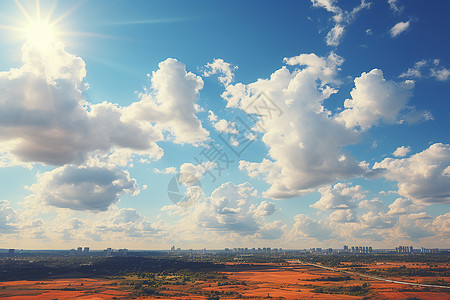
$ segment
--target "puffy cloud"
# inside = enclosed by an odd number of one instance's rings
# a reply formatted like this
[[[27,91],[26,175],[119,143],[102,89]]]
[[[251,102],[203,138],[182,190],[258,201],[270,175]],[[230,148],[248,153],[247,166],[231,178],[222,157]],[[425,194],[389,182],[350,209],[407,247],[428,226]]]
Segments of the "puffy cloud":
[[[405,108],[408,101],[412,94],[412,89],[414,86],[414,82],[408,81],[397,83],[393,81],[389,81],[384,79],[382,70],[374,69],[368,73],[362,73],[362,75],[354,80],[355,84],[355,88],[351,92],[352,99],[347,99],[344,104],[345,108],[336,118],[339,121],[344,123],[347,128],[358,127],[364,130],[381,122],[391,124],[397,122],[400,111]]]
[[[144,216],[137,212],[137,210],[132,208],[125,208],[119,209],[114,206],[105,215],[91,225],[93,229],[91,231],[87,230],[86,234],[94,235],[103,240],[127,238],[145,237],[154,235],[160,231],[160,228],[159,228],[146,221]]]
[[[83,81],[86,75],[85,63],[82,59],[66,52],[62,44],[56,41],[43,51],[31,43],[26,43],[23,47],[23,67],[0,73],[0,152],[3,156],[0,161],[1,165],[9,165],[39,162],[51,165],[63,165],[68,163],[81,164],[94,152],[111,153],[110,161],[125,166],[134,154],[158,160],[164,151],[155,143],[164,139],[163,132],[169,132],[174,142],[198,144],[208,139],[208,134],[195,114],[199,110],[196,99],[204,84],[201,78],[186,71],[183,64],[174,59],[168,59],[159,64],[159,69],[151,74],[151,91],[138,94],[141,100],[127,107],[122,107],[106,102],[93,105],[87,102],[83,94],[86,87]]]
[[[215,129],[219,132],[221,132],[233,134],[239,134],[238,130],[237,130],[234,122],[229,122],[224,119],[218,119],[217,115],[215,115],[213,111],[209,110],[209,114],[208,118],[212,123]]]
[[[285,67],[274,72],[269,79],[261,79],[247,85],[240,84],[230,85],[222,95],[228,106],[238,107],[245,111],[252,105],[257,105],[262,96],[266,104],[277,106],[282,114],[269,117],[266,111],[262,111],[258,118],[260,123],[264,121],[264,129],[262,140],[268,148],[268,157],[259,162],[240,161],[239,168],[247,172],[250,177],[260,176],[272,186],[263,195],[270,198],[286,198],[301,195],[312,191],[315,187],[363,174],[365,169],[347,153],[343,150],[343,146],[356,142],[357,134],[353,130],[349,130],[334,118],[330,118],[330,113],[323,107],[322,102],[335,92],[333,86],[336,81],[334,76],[343,59],[332,52],[328,57],[324,58],[311,54],[302,54],[298,56],[284,59],[287,64],[305,66],[291,72]]]
[[[9,202],[5,200],[0,200],[0,234],[7,234],[16,232],[18,228],[17,227],[18,216],[15,210],[9,206]]]
[[[113,204],[107,210],[92,214],[83,213],[55,208],[50,211],[38,211],[42,219],[32,219],[27,222],[23,216],[24,221],[21,226],[19,236],[23,239],[34,239],[36,243],[44,239],[47,244],[50,242],[61,247],[72,247],[73,243],[89,245],[96,248],[105,247],[104,241],[108,241],[107,245],[119,248],[146,243],[152,243],[154,239],[161,238],[164,233],[160,224],[148,222],[144,216],[135,209],[131,208],[119,208]]]
[[[259,204],[254,211],[256,217],[263,217],[272,215],[276,210],[276,207],[274,203],[266,201],[264,201]]]
[[[208,118],[210,122],[217,122],[218,120],[218,116],[216,115],[215,114],[212,110],[209,110],[208,113]]]
[[[250,184],[246,183],[238,185],[237,186],[231,183],[225,183],[215,190],[208,199],[207,199],[196,208],[192,217],[195,224],[200,227],[205,228],[222,231],[232,231],[241,234],[254,234],[258,228],[257,220],[250,210],[250,198],[256,195]]]
[[[181,183],[187,186],[193,185],[197,183],[202,177],[205,173],[212,169],[216,164],[217,163],[213,162],[207,161],[209,162],[201,163],[195,165],[191,163],[184,163],[184,164],[180,166],[180,175],[179,179],[180,183]]]
[[[226,62],[222,59],[215,59],[212,63],[208,63],[205,67],[205,72],[204,70],[203,76],[208,77],[215,74],[222,74],[218,76],[219,81],[226,87],[232,83],[234,79],[234,75],[233,71],[238,68],[237,66],[233,67],[232,68],[231,64]]]
[[[411,150],[409,146],[408,147],[402,146],[400,147],[398,147],[393,153],[394,156],[399,157],[403,157],[407,155],[410,151]]]
[[[408,29],[410,25],[410,21],[406,21],[408,22],[400,22],[394,25],[390,30],[391,37],[395,38],[396,37],[403,32]]]
[[[249,183],[243,183],[238,185],[228,182],[223,184],[212,192],[210,196],[203,197],[196,202],[189,206],[181,208],[176,206],[166,207],[162,210],[168,211],[183,216],[177,223],[175,230],[191,236],[195,238],[203,232],[207,232],[211,233],[218,232],[222,235],[229,234],[236,234],[241,237],[271,238],[280,237],[282,225],[278,222],[270,224],[265,221],[265,218],[273,214],[276,210],[275,205],[270,202],[264,201],[257,205],[252,202],[257,192]]]
[[[262,239],[270,239],[268,240],[278,239],[282,237],[286,229],[286,225],[283,225],[282,222],[278,220],[270,223],[265,223],[261,225],[259,231],[255,234],[255,238]]]
[[[380,162],[374,164],[374,169],[385,169],[384,177],[398,182],[398,193],[402,196],[418,203],[428,204],[435,203],[446,203],[450,202],[450,167],[450,146],[447,144],[437,143],[432,145],[427,149],[408,158],[399,159],[387,158]]]
[[[437,232],[437,234],[442,235],[443,235],[447,240],[449,235],[450,237],[450,213],[446,213],[435,218],[432,224],[433,228],[433,230]]]
[[[148,125],[149,122],[156,122],[156,127],[168,131],[176,143],[184,143],[197,144],[203,142],[208,139],[209,134],[207,130],[202,127],[201,121],[197,118],[196,113],[198,109],[195,102],[196,102],[199,92],[203,87],[203,80],[198,76],[190,72],[187,72],[184,64],[172,58],[169,58],[159,64],[159,69],[151,74],[151,87],[150,91],[146,91],[139,94],[140,100],[123,109],[123,119],[128,121],[132,120],[136,120]]]
[[[365,192],[360,185],[353,186],[343,183],[338,183],[333,186],[328,186],[322,187],[317,190],[321,193],[321,197],[319,201],[310,206],[317,209],[323,210],[327,209],[338,210],[347,210],[351,208],[355,208],[358,201],[363,199],[365,195]]]
[[[109,206],[117,202],[121,193],[137,194],[139,191],[136,181],[130,177],[129,173],[118,168],[114,165],[106,163],[92,161],[88,164],[79,166],[73,165],[66,165],[45,173],[38,175],[38,181],[29,188],[32,193],[28,198],[37,202],[42,201],[51,206],[62,208],[68,208],[74,210],[103,211],[107,210]]]
[[[394,226],[396,221],[393,216],[387,215],[387,208],[383,202],[377,199],[371,200],[365,200],[360,202],[360,207],[367,212],[361,216],[360,221],[366,228],[371,229],[379,229],[390,228]]]
[[[354,210],[350,209],[340,209],[332,212],[329,217],[329,221],[331,222],[344,223],[348,223],[355,222],[359,221],[356,214]]]
[[[335,0],[311,0],[313,7],[321,7],[334,14],[333,19],[335,24],[333,28],[329,31],[326,37],[326,41],[327,45],[332,46],[338,46],[341,41],[345,31],[345,27],[352,22],[357,15],[361,10],[370,8],[371,3],[366,3],[366,0],[361,0],[361,4],[353,9],[351,12],[343,10],[337,6]]]
[[[92,105],[86,102],[83,93],[86,87],[83,81],[86,74],[85,64],[82,59],[66,52],[62,43],[54,43],[44,51],[26,42],[22,49],[23,67],[0,73],[0,153],[3,153],[2,164],[18,164],[30,162],[39,162],[52,165],[62,165],[68,163],[82,163],[90,152],[99,151],[107,152],[117,149],[125,149],[157,159],[162,155],[162,150],[154,143],[162,137],[150,123],[145,126],[133,121],[125,122],[121,119],[121,109],[111,103],[103,103]]]
[[[333,237],[333,231],[329,223],[322,220],[320,221],[315,220],[308,216],[303,214],[299,214],[294,217],[294,224],[292,229],[289,233],[290,239],[294,240],[300,237],[304,237],[313,238],[320,240],[325,240],[329,239]]]
[[[401,236],[405,236],[407,238],[411,240],[418,240],[423,238],[430,237],[434,235],[430,226],[430,221],[431,217],[426,214],[427,213],[422,212],[422,213],[406,215],[400,215],[399,217],[398,224],[396,228],[397,233]]]
[[[393,215],[401,215],[419,211],[422,207],[419,206],[413,203],[411,200],[402,198],[397,198],[393,203],[389,205],[389,209],[388,214]]]

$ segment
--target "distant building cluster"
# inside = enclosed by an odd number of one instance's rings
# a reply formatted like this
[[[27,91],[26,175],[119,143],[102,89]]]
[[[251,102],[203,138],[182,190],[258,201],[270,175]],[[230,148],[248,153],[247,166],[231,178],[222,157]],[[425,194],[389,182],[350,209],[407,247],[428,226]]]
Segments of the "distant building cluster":
[[[118,249],[118,250],[110,248],[108,248],[103,251],[106,257],[107,256],[127,256],[128,254],[128,249]]]
[[[205,254],[207,253],[207,249],[205,248],[197,250],[190,249],[188,250],[183,250],[183,253],[187,253],[191,255],[198,254]],[[170,253],[174,254],[178,254],[182,253],[182,249],[181,248],[177,248],[173,245],[170,250]]]
[[[181,252],[181,248],[175,248],[174,244],[171,248],[171,251],[174,252]]]
[[[345,245],[343,248],[344,252],[355,253],[373,253],[373,249],[372,246],[351,246],[351,249],[349,246]]]
[[[400,246],[396,247],[396,253],[413,253],[414,251],[413,246]]]
[[[431,253],[435,254],[439,253],[439,249],[438,248],[428,249],[427,249],[423,247],[421,247],[421,253]]]
[[[88,256],[89,254],[89,247],[84,247],[84,251],[82,247],[78,247],[75,251],[75,249],[70,249],[69,252],[71,256]]]
[[[232,249],[228,248],[224,248],[225,252],[234,253],[240,253],[238,254],[246,253],[250,254],[257,253],[278,253],[284,250],[281,249],[283,248],[275,248],[265,247],[263,248],[234,248]]]
[[[116,249],[108,248],[103,251],[103,252],[105,256],[127,256],[128,254],[128,249]],[[76,249],[70,249],[69,252],[71,256],[88,256],[91,254],[90,249],[89,247],[79,247]]]
[[[333,253],[333,249],[331,248],[324,249],[320,248],[310,248],[309,251],[309,253],[316,253],[331,254]]]

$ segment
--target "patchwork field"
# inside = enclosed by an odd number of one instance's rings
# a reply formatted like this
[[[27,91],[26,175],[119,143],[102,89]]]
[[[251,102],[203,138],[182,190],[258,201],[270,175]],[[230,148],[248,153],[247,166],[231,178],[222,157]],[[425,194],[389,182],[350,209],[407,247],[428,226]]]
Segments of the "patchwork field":
[[[113,280],[86,278],[68,278],[66,279],[57,279],[34,281],[23,280],[19,281],[0,282],[0,299],[17,300],[35,300],[58,299],[120,299],[131,293],[118,290],[119,283],[117,280]]]
[[[110,279],[100,278],[59,278],[35,281],[23,280],[0,282],[0,298],[9,300],[46,299],[321,299],[405,299],[412,298],[428,300],[450,299],[449,289],[444,288],[415,286],[390,282],[359,276],[356,270],[366,270],[365,274],[375,271],[382,273],[391,270],[394,274],[399,271],[427,270],[431,267],[421,263],[406,263],[380,262],[358,265],[345,263],[336,268],[330,268],[317,265],[304,264],[298,261],[280,264],[272,263],[230,263],[222,264],[218,271],[182,273],[137,274]],[[393,276],[388,279],[409,283],[439,283],[446,285],[450,281],[450,277],[411,276]],[[447,274],[448,265],[444,264],[432,265],[431,268],[442,270]]]

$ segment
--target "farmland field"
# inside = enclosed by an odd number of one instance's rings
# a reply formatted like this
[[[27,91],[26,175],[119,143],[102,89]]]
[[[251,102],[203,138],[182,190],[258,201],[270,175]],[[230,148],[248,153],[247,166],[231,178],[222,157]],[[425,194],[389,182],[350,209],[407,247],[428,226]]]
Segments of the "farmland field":
[[[154,270],[150,267],[146,267],[141,258],[138,263],[144,267],[137,271],[124,270],[120,276],[111,275],[109,271],[96,275],[79,272],[51,275],[39,280],[7,280],[0,282],[0,298],[9,300],[30,299],[265,299],[409,299],[449,299],[448,281],[450,282],[448,262],[437,262],[433,263],[394,261],[343,262],[332,268],[316,262],[312,263],[295,260],[287,260],[283,262],[266,262],[262,263],[252,262],[228,262],[198,265],[193,262],[178,269],[172,267],[170,270]],[[115,261],[109,260],[113,265],[120,266],[121,259]],[[127,258],[129,266],[135,268],[130,262],[134,258]],[[153,266],[155,260],[149,260],[148,265]],[[399,283],[384,281],[384,279],[398,281]],[[98,265],[105,264],[104,260],[100,261]],[[386,277],[386,273],[393,276]]]

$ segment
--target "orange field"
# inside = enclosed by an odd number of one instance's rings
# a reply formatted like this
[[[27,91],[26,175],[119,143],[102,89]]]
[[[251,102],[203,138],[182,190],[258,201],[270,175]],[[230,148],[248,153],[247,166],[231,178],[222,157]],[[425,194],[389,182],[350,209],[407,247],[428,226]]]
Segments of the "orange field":
[[[110,280],[86,278],[71,278],[69,279],[57,279],[37,281],[28,281],[24,280],[20,281],[0,282],[0,298],[11,300],[34,300],[57,299],[113,299],[113,297],[120,299],[129,293],[118,290],[117,286],[118,280]]]
[[[136,297],[132,295],[131,290],[120,284],[126,279],[118,279],[112,280],[88,278],[70,278],[35,281],[22,281],[0,282],[0,298],[9,300],[18,299],[147,299],[206,299],[206,295],[212,292],[220,295],[220,299],[236,299],[239,293],[243,299],[295,299],[403,299],[410,297],[415,297],[426,300],[450,299],[449,289],[439,288],[429,288],[386,282],[362,277],[355,275],[336,281],[330,279],[346,276],[347,274],[293,262],[288,265],[268,264],[226,264],[225,269],[221,269],[221,274],[229,276],[225,279],[189,282],[183,285],[171,284],[164,284],[159,291],[159,296]],[[347,288],[364,285],[367,289],[365,294],[356,296],[343,293],[337,293],[317,292],[317,287],[330,288],[340,287]],[[369,268],[394,268],[404,265],[418,268],[417,264],[398,263],[374,263]],[[425,282],[431,278],[419,277],[412,278],[389,278],[396,280],[410,282]],[[450,278],[442,278],[448,282]],[[345,268],[350,270],[349,265]]]

